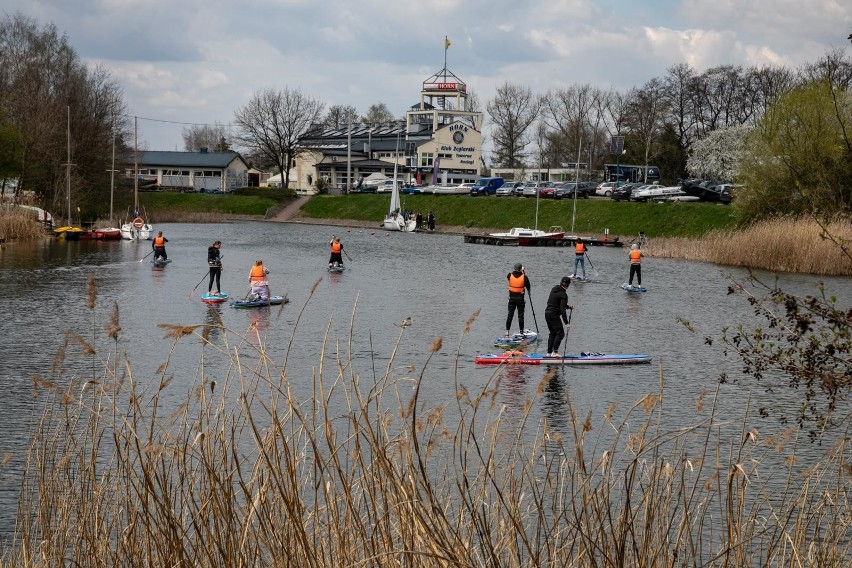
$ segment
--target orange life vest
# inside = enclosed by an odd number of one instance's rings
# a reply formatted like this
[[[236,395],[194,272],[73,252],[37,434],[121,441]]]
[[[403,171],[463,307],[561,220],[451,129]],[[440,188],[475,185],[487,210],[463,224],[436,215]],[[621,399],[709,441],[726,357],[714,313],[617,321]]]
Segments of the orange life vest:
[[[265,279],[264,267],[261,265],[256,265],[252,267],[250,275],[250,280],[255,281],[260,281]]]
[[[340,253],[342,249],[342,244],[338,242],[334,242],[331,246],[331,252],[334,253]]]
[[[163,247],[165,243],[165,238],[161,236],[157,236],[154,240],[154,246],[159,247]]]
[[[581,242],[577,242],[575,246],[575,254],[579,255],[583,255],[586,249],[585,248],[585,244]]]
[[[524,294],[525,285],[524,287],[525,280],[525,275],[515,276],[514,274],[510,274],[508,281],[508,288],[509,292],[514,293],[519,293]]]
[[[636,250],[631,250],[629,254],[630,262],[633,264],[640,264],[641,260],[641,251],[638,249],[634,249]]]

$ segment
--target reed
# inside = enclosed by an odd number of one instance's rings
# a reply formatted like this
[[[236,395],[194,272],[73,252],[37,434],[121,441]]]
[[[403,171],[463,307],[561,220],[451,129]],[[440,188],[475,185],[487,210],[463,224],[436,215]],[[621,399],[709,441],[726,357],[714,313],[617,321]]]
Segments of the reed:
[[[779,272],[803,273],[832,276],[852,276],[852,248],[852,222],[847,215],[824,222],[808,217],[779,217],[759,222],[740,229],[713,229],[699,239],[683,238],[654,238],[643,249],[643,254],[654,257],[688,259],[723,265],[744,267]]]
[[[120,350],[118,306],[114,307],[101,335],[87,342],[78,376],[33,379],[37,405],[44,410],[33,432],[21,488],[15,535],[1,564],[11,566],[272,566],[481,567],[848,566],[852,555],[847,436],[798,478],[794,476],[795,434],[766,440],[745,426],[719,423],[713,394],[698,393],[692,425],[672,431],[661,424],[666,385],[661,370],[657,387],[624,408],[614,405],[602,416],[579,416],[564,388],[564,425],[531,419],[532,400],[511,418],[497,401],[504,369],[498,368],[480,392],[471,392],[458,376],[434,376],[429,359],[445,347],[438,337],[423,355],[418,368],[397,360],[395,347],[382,373],[357,369],[356,359],[329,340],[323,350],[337,354],[333,366],[321,353],[314,377],[288,377],[286,363],[273,360],[256,328],[240,333],[214,321],[206,325],[162,325],[173,344],[196,341],[201,369],[181,403],[165,412],[160,397],[175,386],[166,362],[151,383],[140,382]],[[764,458],[778,452],[790,456],[788,478],[781,491],[765,486]],[[456,382],[456,400],[435,402],[420,398],[420,384],[433,379]],[[216,370],[217,381],[210,380],[203,366],[209,349],[229,356],[229,371]],[[313,381],[313,399],[296,400],[289,381]],[[546,373],[535,396],[542,396],[557,374]],[[70,341],[60,358],[75,357],[81,342]],[[409,323],[402,323],[396,345],[404,340]],[[90,376],[90,358],[97,360],[97,376]],[[332,401],[348,401],[343,413]],[[466,334],[476,313],[464,325]]]
[[[0,205],[0,241],[14,240],[19,239],[32,239],[42,237],[46,235],[45,225],[37,220],[34,214],[15,207]]]

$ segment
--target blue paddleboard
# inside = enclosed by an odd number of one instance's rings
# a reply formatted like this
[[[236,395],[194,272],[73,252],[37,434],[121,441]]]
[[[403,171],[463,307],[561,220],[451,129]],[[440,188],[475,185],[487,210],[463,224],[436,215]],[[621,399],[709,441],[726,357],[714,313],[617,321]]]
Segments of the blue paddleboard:
[[[646,292],[647,290],[646,288],[638,285],[631,285],[627,283],[623,283],[621,286],[623,289],[629,292]]]

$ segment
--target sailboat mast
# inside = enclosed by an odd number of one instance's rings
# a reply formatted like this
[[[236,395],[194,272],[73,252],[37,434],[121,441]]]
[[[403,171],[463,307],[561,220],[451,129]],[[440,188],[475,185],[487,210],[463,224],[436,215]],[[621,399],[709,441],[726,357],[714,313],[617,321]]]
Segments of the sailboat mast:
[[[573,205],[571,232],[572,235],[576,235],[574,231],[576,214],[577,194],[579,190],[579,161],[581,156],[582,140],[582,129],[579,130],[579,139],[577,156],[577,160],[575,164],[575,183]]]
[[[138,176],[139,178],[138,169],[138,120],[136,116],[134,116],[134,215],[138,216],[139,213],[138,208]]]
[[[115,163],[115,120],[114,118],[112,129],[112,157],[110,175],[111,192],[110,195],[110,226],[112,226],[113,220],[113,207],[114,201],[113,197],[114,193],[114,185]]]
[[[71,162],[70,137],[70,104],[67,107],[67,119],[66,140],[67,144],[66,175],[67,188],[66,193],[66,199],[67,221],[70,226],[72,224],[71,219],[71,178],[70,174]]]

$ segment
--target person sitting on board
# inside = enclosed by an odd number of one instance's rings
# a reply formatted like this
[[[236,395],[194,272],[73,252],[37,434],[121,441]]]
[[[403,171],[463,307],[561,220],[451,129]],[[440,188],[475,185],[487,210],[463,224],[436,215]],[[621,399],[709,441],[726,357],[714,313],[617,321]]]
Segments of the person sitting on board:
[[[216,289],[215,295],[221,295],[220,276],[221,278],[222,265],[220,253],[221,242],[217,239],[208,249],[209,282],[208,287],[208,294],[210,296],[215,279]]]
[[[167,256],[165,247],[165,243],[168,242],[168,239],[164,237],[162,231],[159,231],[157,235],[152,242],[152,246],[154,253],[154,260],[167,260]]]
[[[505,327],[505,336],[509,338],[509,333],[516,308],[517,309],[520,332],[522,335],[525,329],[524,324],[525,300],[525,290],[531,291],[531,286],[530,281],[525,274],[524,266],[520,263],[515,263],[513,271],[507,274],[509,295],[508,306],[508,314]]]
[[[575,278],[586,279],[586,274],[585,270],[584,257],[587,250],[586,246],[582,239],[583,238],[578,238],[575,245],[574,271],[570,277]],[[582,276],[579,274],[578,267],[582,270]]]
[[[547,357],[559,357],[559,347],[566,334],[567,329],[570,327],[567,309],[573,310],[573,306],[569,305],[566,290],[570,286],[571,280],[568,276],[563,276],[559,284],[552,288],[549,295],[545,312],[545,318],[549,331],[547,351]],[[566,329],[563,330],[563,322]]]
[[[331,249],[331,255],[329,261],[329,267],[338,266],[343,266],[343,262],[342,257],[343,246],[340,241],[340,237],[335,235],[332,239],[330,243]]]
[[[631,249],[629,253],[630,267],[628,284],[631,288],[633,285],[634,274],[637,279],[637,287],[641,287],[641,260],[642,254],[638,243],[631,244]]]
[[[268,283],[266,276],[270,271],[264,266],[262,260],[257,260],[254,266],[250,269],[249,279],[251,286],[252,301],[268,301],[270,296]]]

